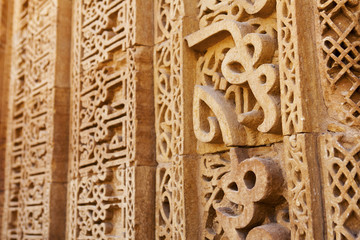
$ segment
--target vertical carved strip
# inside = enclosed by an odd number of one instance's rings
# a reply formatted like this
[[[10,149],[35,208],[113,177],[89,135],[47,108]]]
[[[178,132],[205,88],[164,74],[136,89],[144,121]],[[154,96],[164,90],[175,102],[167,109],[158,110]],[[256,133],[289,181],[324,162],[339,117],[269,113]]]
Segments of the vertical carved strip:
[[[22,106],[21,95],[23,92],[23,83],[20,79],[16,80],[12,80],[20,77],[14,73],[19,72],[17,73],[23,74],[24,70],[24,60],[20,59],[19,48],[21,48],[18,43],[13,40],[13,49],[12,56],[10,88],[9,101],[9,111],[7,133],[7,138],[12,137],[6,143],[6,147],[5,180],[5,193],[4,206],[8,206],[4,210],[2,228],[2,238],[7,239],[16,238],[20,238],[20,229],[17,229],[20,223],[17,219],[19,212],[19,202],[20,198],[19,194],[20,184],[20,173],[21,169],[19,164],[22,158],[23,145],[23,141],[17,141],[17,146],[13,145],[16,135],[12,136],[17,130],[18,134],[18,137],[22,137],[23,126],[22,125],[23,119],[22,115],[24,110]],[[21,29],[17,21],[14,21],[13,32],[19,34],[22,41],[26,41],[22,33],[26,30]],[[22,10],[19,5],[19,0],[14,5],[14,19],[19,18],[19,15]],[[10,125],[14,118],[15,112],[19,114],[16,122]],[[15,58],[18,58],[18,65],[14,65],[16,64]],[[20,101],[15,102],[16,97],[20,98]],[[18,150],[17,156],[13,153]],[[21,107],[16,108],[16,104]],[[15,161],[17,157],[19,160]]]
[[[321,82],[323,90],[323,95],[329,116],[330,123],[327,128],[333,133],[326,133],[320,138],[321,146],[322,168],[324,187],[324,194],[326,214],[327,234],[327,239],[358,239],[360,230],[358,222],[360,210],[358,193],[360,189],[359,184],[359,168],[358,163],[359,139],[356,135],[360,124],[359,92],[360,88],[359,73],[359,26],[359,14],[360,6],[359,1],[322,1],[316,0],[319,23],[317,35],[319,49],[318,54],[320,62]]]
[[[80,126],[80,95],[81,49],[81,26],[82,22],[81,9],[82,1],[74,1],[72,8],[72,17],[73,21],[72,26],[72,36],[71,77],[71,94],[70,98],[72,103],[70,107],[70,125],[72,134],[70,135],[69,142],[70,147],[69,156],[68,181],[68,190],[67,213],[67,223],[77,223],[78,208],[77,207],[78,201],[77,197],[78,181],[75,181],[78,177],[79,154]],[[67,239],[77,239],[78,230],[77,227],[71,227],[67,224],[66,228]]]
[[[168,2],[159,0],[155,4],[155,25],[156,32],[155,41],[157,42],[154,52],[155,105],[156,119],[156,131],[157,139],[156,143],[158,168],[157,172],[156,227],[156,239],[185,239],[185,217],[183,187],[184,182],[183,177],[183,159],[180,155],[184,154],[184,139],[183,104],[182,51],[182,22],[178,19],[182,10],[177,8],[181,7],[177,1]]]
[[[33,238],[50,239],[55,237],[65,238],[65,213],[58,214],[65,209],[66,197],[63,193],[66,189],[67,149],[66,143],[68,135],[67,127],[68,115],[68,84],[67,67],[63,63],[67,61],[69,51],[58,50],[62,47],[66,48],[70,36],[64,32],[64,28],[68,27],[67,23],[69,6],[67,2],[26,0],[28,1],[15,1],[14,28],[13,26],[14,36],[12,46],[11,81],[9,105],[10,109],[8,127],[6,171],[7,176],[3,234],[3,239],[24,239]],[[57,42],[59,35],[62,35],[60,39],[65,42]],[[62,122],[61,130],[57,129]]]
[[[173,218],[174,230],[172,239],[177,239],[179,240],[186,239],[185,224],[185,213],[184,190],[184,173],[183,169],[184,163],[184,158],[180,155],[184,155],[184,144],[185,140],[184,131],[184,99],[183,101],[184,93],[184,86],[183,88],[184,81],[182,71],[184,65],[182,64],[183,58],[183,37],[182,33],[183,23],[180,19],[184,14],[184,10],[182,4],[182,0],[176,0],[171,2],[170,14],[172,22],[173,31],[170,33],[171,55],[171,66],[170,79],[173,84],[174,93],[171,97],[173,98],[173,113],[175,117],[173,124],[173,132],[176,133],[173,140],[175,155],[173,159],[171,159],[172,164],[171,168],[173,196]]]
[[[277,1],[278,19],[279,57],[279,61],[281,93],[282,117],[283,130],[284,136],[296,132],[304,132],[304,124],[305,118],[303,112],[301,101],[301,83],[299,75],[300,67],[298,47],[297,36],[298,34],[296,24],[297,25],[295,7],[295,1],[289,0],[282,0]]]
[[[187,155],[194,152],[191,111],[192,94],[193,68],[193,58],[189,55],[190,51],[184,46],[184,36],[194,25],[191,13],[186,10],[194,11],[197,2],[188,3],[182,0],[168,1],[157,0],[155,4],[155,35],[154,64],[156,131],[156,150],[158,166],[157,175],[156,224],[156,239],[183,239],[196,237],[197,233],[188,229],[195,227],[188,223],[196,219],[190,209],[194,209],[194,204],[189,203],[185,209],[186,194],[184,190],[187,183],[185,177],[186,172],[184,165],[191,162],[193,158]],[[190,177],[188,181],[192,184],[189,189],[193,189],[195,185]],[[189,195],[195,197],[189,190]],[[187,9],[184,3],[188,4]],[[186,215],[189,210],[189,216]]]
[[[320,67],[322,75],[322,84],[324,91],[324,96],[328,110],[330,116],[344,124],[351,126],[360,126],[359,89],[360,91],[359,71],[360,67],[359,46],[358,40],[360,32],[359,16],[358,15],[360,5],[358,1],[322,1],[318,0],[317,3],[320,25],[319,32],[321,52],[319,54],[321,61]]]
[[[280,75],[282,119],[283,134],[288,135],[305,132],[318,132],[321,127],[321,119],[323,119],[323,101],[320,94],[319,76],[316,67],[318,64],[316,57],[316,46],[314,38],[315,32],[315,24],[314,3],[308,0],[300,2],[292,0],[279,0],[277,3],[279,49]],[[302,61],[305,57],[308,61]],[[319,119],[319,121],[313,121],[313,119]],[[319,103],[314,106],[313,102]]]
[[[291,228],[292,239],[314,239],[315,235],[314,233],[320,229],[314,229],[314,219],[317,214],[316,208],[322,203],[312,199],[312,193],[319,194],[319,189],[313,190],[314,186],[313,182],[314,178],[311,174],[315,172],[310,170],[317,167],[312,164],[313,159],[316,159],[315,151],[316,143],[316,137],[308,134],[299,134],[286,137],[284,139],[285,163],[286,174],[287,172],[288,196],[289,203]]]
[[[73,106],[72,111],[71,162],[68,213],[68,239],[107,239],[111,238],[132,239],[145,239],[153,235],[154,227],[150,222],[154,215],[152,207],[154,194],[153,190],[154,178],[154,163],[152,155],[153,139],[149,130],[153,122],[152,114],[151,73],[152,65],[150,41],[152,32],[150,16],[147,12],[152,10],[152,3],[133,0],[118,0],[114,1],[75,1],[73,6],[74,16],[73,24],[72,91]],[[141,225],[147,222],[146,227],[135,229],[135,225]],[[148,31],[140,31],[144,26],[148,27]],[[143,186],[146,182],[146,192]]]
[[[314,40],[315,26],[314,2],[310,1],[277,0],[279,50],[281,99],[282,125],[284,137],[285,162],[288,187],[288,196],[292,239],[319,239],[323,237],[323,229],[320,187],[320,170],[318,164],[318,151],[316,147],[316,133],[320,130],[323,117],[323,102],[319,94],[320,90],[319,77],[316,68],[317,64],[316,57],[316,44]],[[305,134],[309,131],[313,134]]]
[[[341,133],[339,134],[326,134],[321,137],[321,147],[322,161],[324,184],[325,202],[327,229],[327,239],[346,239],[353,240],[357,239],[360,231],[359,221],[360,215],[359,203],[360,199],[359,189],[360,181],[360,171],[358,165],[359,163],[360,141],[359,137],[353,136],[349,136]]]

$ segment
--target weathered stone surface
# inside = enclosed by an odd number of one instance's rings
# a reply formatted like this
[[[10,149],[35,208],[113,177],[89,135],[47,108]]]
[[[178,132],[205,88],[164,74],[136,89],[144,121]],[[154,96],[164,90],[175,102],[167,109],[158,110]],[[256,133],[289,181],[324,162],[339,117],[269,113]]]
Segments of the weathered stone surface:
[[[0,209],[3,214],[1,239],[160,239],[249,240],[268,239],[281,240],[346,239],[355,240],[360,238],[360,195],[359,138],[360,130],[359,37],[359,1],[355,0],[116,0],[0,0]]]

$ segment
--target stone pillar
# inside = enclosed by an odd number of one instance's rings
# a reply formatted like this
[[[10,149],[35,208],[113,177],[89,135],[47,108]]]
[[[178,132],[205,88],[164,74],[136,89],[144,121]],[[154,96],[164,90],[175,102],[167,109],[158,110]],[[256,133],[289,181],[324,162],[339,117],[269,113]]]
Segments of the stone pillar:
[[[64,239],[66,202],[68,135],[69,82],[68,69],[70,42],[70,32],[68,28],[71,21],[70,10],[70,1],[54,1],[16,0],[14,6],[11,51],[11,62],[8,121],[7,129],[5,198],[3,224],[2,239],[26,239],[30,238],[45,239]]]
[[[152,69],[153,19],[153,1],[132,0],[96,1],[73,1],[73,31],[71,73],[71,124],[70,153],[67,231],[67,239],[107,239],[111,238],[128,239],[152,239],[154,235],[155,183],[155,163],[154,154],[155,142],[153,126],[154,120]]]

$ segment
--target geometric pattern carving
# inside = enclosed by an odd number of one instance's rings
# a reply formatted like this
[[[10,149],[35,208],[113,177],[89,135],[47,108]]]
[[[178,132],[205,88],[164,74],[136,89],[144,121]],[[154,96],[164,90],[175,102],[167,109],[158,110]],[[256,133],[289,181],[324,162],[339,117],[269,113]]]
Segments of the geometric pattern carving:
[[[359,219],[360,221],[360,210],[359,206],[360,200],[360,170],[359,166],[360,156],[360,138],[356,136],[341,134],[326,134],[321,137],[321,149],[324,185],[324,194],[325,202],[328,239],[348,239],[354,240],[359,238],[360,228]]]
[[[341,122],[350,126],[360,126],[360,83],[359,79],[360,61],[360,48],[358,39],[360,32],[359,16],[358,14],[360,7],[359,2],[350,0],[343,1],[337,0],[332,0],[322,1],[318,0],[317,3],[320,17],[321,51],[320,55],[322,60],[321,70],[322,68],[324,78],[322,82],[324,90],[326,103],[328,105],[330,115]]]
[[[14,35],[6,51],[2,51],[4,42],[1,35],[0,49],[1,63],[11,53],[10,69],[9,114],[8,120],[6,145],[5,194],[2,239],[50,239],[67,235],[67,239],[151,239],[156,224],[155,239],[240,239],[244,240],[267,239],[360,239],[360,137],[356,135],[360,129],[360,18],[360,0],[319,0],[315,1],[277,0],[80,0],[73,1],[41,0],[15,0],[12,14],[13,30],[5,33]],[[58,132],[58,123],[67,118],[67,96],[62,100],[59,93],[68,93],[66,65],[71,65],[71,119],[69,175],[67,217],[67,231],[63,231],[64,215],[53,216],[65,208],[65,195],[52,186],[58,184],[65,188],[65,163],[59,164],[67,153],[67,123],[59,127],[66,133]],[[73,2],[73,20],[72,63],[67,63],[68,26],[70,2]],[[154,212],[153,185],[154,178],[153,146],[157,152],[155,222],[142,227]],[[155,46],[152,46],[152,8],[154,3]],[[155,113],[156,141],[152,141],[152,125],[153,109]],[[4,20],[2,7],[11,8],[0,0],[0,20]],[[193,2],[198,5],[198,20],[194,15]],[[318,87],[322,87],[323,96],[316,96]],[[152,104],[153,90],[155,95],[155,110]],[[325,114],[327,110],[330,117],[316,118]],[[154,70],[154,87],[150,80]],[[322,110],[323,97],[327,108]],[[322,132],[328,122],[328,132]],[[4,31],[0,22],[0,36]],[[197,20],[199,28],[193,27]]]
[[[135,4],[133,0],[99,1],[93,1],[83,0],[74,2],[74,22],[72,78],[72,115],[71,170],[69,190],[68,225],[68,239],[134,239],[135,235],[135,161],[135,92],[136,88],[135,79],[136,74],[135,59],[136,51],[132,48],[134,44]]]
[[[48,239],[50,229],[50,192],[52,176],[53,144],[53,134],[54,102],[55,92],[54,88],[55,80],[55,52],[51,50],[56,48],[56,37],[57,1],[41,0],[17,0],[14,4],[15,11],[13,20],[14,24],[13,29],[14,33],[11,71],[11,80],[9,105],[10,111],[9,116],[6,164],[6,190],[2,239]]]

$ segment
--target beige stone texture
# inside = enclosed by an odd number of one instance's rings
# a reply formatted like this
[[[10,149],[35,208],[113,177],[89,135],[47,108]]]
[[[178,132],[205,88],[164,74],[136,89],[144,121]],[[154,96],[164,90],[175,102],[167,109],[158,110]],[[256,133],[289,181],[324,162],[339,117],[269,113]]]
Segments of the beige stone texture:
[[[0,3],[0,92],[1,96],[0,115],[0,176],[0,222],[2,222],[3,211],[4,203],[5,181],[5,161],[4,161],[6,149],[6,123],[8,111],[7,112],[8,96],[8,88],[9,62],[5,60],[9,59],[10,54],[11,50],[11,45],[7,43],[11,40],[11,22],[11,11],[12,3],[2,0]]]
[[[4,66],[4,86],[9,85],[9,96],[8,107],[1,107],[8,110],[7,115],[6,178],[2,239],[25,239],[30,238],[39,239],[64,239],[65,232],[67,169],[67,162],[69,95],[69,66],[63,63],[69,61],[70,51],[70,34],[67,30],[71,19],[70,11],[71,7],[70,1],[25,1],[12,1],[8,3],[7,15],[13,24],[7,26],[7,52],[8,59]]]
[[[152,68],[153,36],[153,5],[151,1],[116,0],[118,1],[73,1],[73,29],[71,77],[71,102],[75,104],[71,108],[71,132],[69,178],[67,225],[67,239],[148,239],[155,235],[155,221],[148,221],[155,218],[155,153],[153,76]]]
[[[78,0],[0,0],[0,201],[1,239],[134,240],[197,240],[360,240],[360,47],[360,0]]]
[[[288,189],[288,193],[287,197],[289,204],[289,215],[291,226],[290,228],[292,239],[321,239],[323,235],[323,213],[321,194],[322,189],[321,184],[321,175],[319,163],[318,134],[305,133],[284,137],[284,166],[286,174]]]
[[[298,133],[313,132],[319,132],[326,129],[326,117],[324,101],[321,95],[321,88],[319,80],[320,76],[318,69],[320,63],[317,59],[316,32],[316,24],[317,20],[315,12],[316,8],[314,1],[309,0],[299,1],[293,1],[279,0],[277,3],[278,15],[279,59],[282,113],[282,126],[284,135],[290,135]]]

